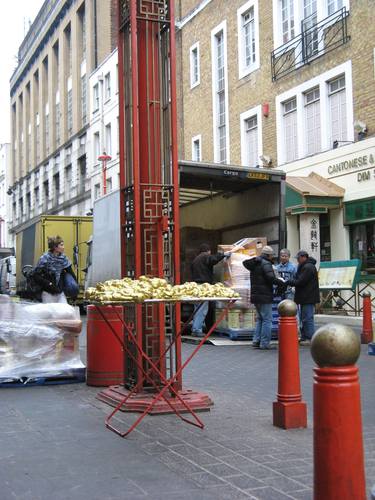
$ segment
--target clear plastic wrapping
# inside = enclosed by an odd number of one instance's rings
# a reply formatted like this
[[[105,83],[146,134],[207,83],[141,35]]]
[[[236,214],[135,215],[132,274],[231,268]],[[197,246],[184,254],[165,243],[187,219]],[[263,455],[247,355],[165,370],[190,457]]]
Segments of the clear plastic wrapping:
[[[77,370],[84,368],[79,356],[79,334],[82,328],[78,309],[66,304],[37,304],[30,302],[14,302],[0,295],[0,383],[19,380],[26,381],[40,378],[57,377],[68,377],[75,374]]]

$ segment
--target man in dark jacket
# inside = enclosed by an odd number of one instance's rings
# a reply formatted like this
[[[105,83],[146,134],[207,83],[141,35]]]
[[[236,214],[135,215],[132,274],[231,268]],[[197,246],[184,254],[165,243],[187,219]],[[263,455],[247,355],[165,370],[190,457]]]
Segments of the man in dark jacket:
[[[300,250],[296,256],[298,262],[298,266],[295,278],[287,281],[287,284],[291,286],[295,286],[295,293],[294,300],[299,306],[300,317],[301,335],[300,342],[308,344],[310,342],[315,330],[314,319],[315,304],[320,302],[319,283],[317,270],[315,266],[316,260],[308,255],[308,253],[304,250]]]
[[[222,253],[218,253],[214,255],[211,255],[211,250],[209,245],[204,243],[200,245],[198,254],[193,261],[191,266],[192,276],[192,280],[197,283],[208,283],[212,284],[214,279],[213,272],[214,266],[226,257],[230,257],[230,252]],[[203,337],[203,325],[209,309],[209,302],[205,301],[198,307],[193,319],[192,330],[192,336]]]
[[[272,332],[272,313],[273,291],[273,285],[284,286],[284,281],[280,279],[276,278],[272,264],[274,252],[271,246],[263,246],[261,257],[256,257],[243,261],[244,267],[250,271],[251,301],[255,306],[257,313],[256,326],[252,344],[254,348],[266,349],[270,349],[270,344]]]

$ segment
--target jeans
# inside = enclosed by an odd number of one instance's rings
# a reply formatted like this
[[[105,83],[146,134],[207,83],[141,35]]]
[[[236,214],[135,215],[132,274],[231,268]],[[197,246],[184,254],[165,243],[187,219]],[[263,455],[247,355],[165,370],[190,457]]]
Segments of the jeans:
[[[315,304],[301,304],[300,307],[299,314],[300,318],[300,322],[301,340],[311,339],[315,331],[314,320]]]
[[[195,306],[195,311],[192,326],[192,333],[202,334],[203,332],[203,325],[205,321],[206,316],[208,312],[209,306],[209,302],[207,301],[202,302],[204,303],[200,303]]]
[[[270,344],[272,332],[272,303],[268,304],[255,304],[255,306],[257,313],[255,332],[253,338],[253,342],[259,342],[261,348],[267,347]]]

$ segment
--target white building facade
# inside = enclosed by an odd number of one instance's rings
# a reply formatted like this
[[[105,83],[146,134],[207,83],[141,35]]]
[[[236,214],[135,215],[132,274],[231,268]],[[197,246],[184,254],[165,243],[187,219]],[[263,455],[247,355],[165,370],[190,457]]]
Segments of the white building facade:
[[[9,170],[10,160],[10,143],[0,144],[0,248],[5,247],[11,246],[9,237],[8,232],[8,225],[9,219],[8,215],[9,197],[7,194],[8,187],[7,178]]]

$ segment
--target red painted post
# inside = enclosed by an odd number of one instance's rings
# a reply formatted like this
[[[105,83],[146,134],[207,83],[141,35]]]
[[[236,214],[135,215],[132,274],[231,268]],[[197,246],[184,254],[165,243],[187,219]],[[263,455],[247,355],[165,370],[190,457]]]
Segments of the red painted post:
[[[363,322],[361,338],[361,344],[367,344],[373,341],[372,313],[371,308],[371,292],[365,292],[362,294],[363,302]]]
[[[286,429],[307,427],[307,410],[306,403],[302,401],[302,397],[300,381],[299,354],[297,320],[296,318],[297,308],[296,304],[290,300],[284,300],[278,305],[279,316],[279,354],[278,377],[278,388],[277,401],[273,403],[273,425],[279,427]]]
[[[314,448],[314,500],[366,500],[360,396],[358,369],[354,364],[358,359],[360,352],[360,339],[348,326],[336,324],[329,324],[320,328],[314,335],[311,346],[311,354],[318,367],[314,369],[313,405],[314,409],[314,430],[313,434]]]
[[[105,195],[107,191],[106,184],[106,169],[107,161],[109,161],[113,158],[111,156],[106,154],[106,152],[102,152],[104,153],[98,157],[98,160],[102,162],[102,174],[103,180],[102,178],[103,186],[103,195]]]

